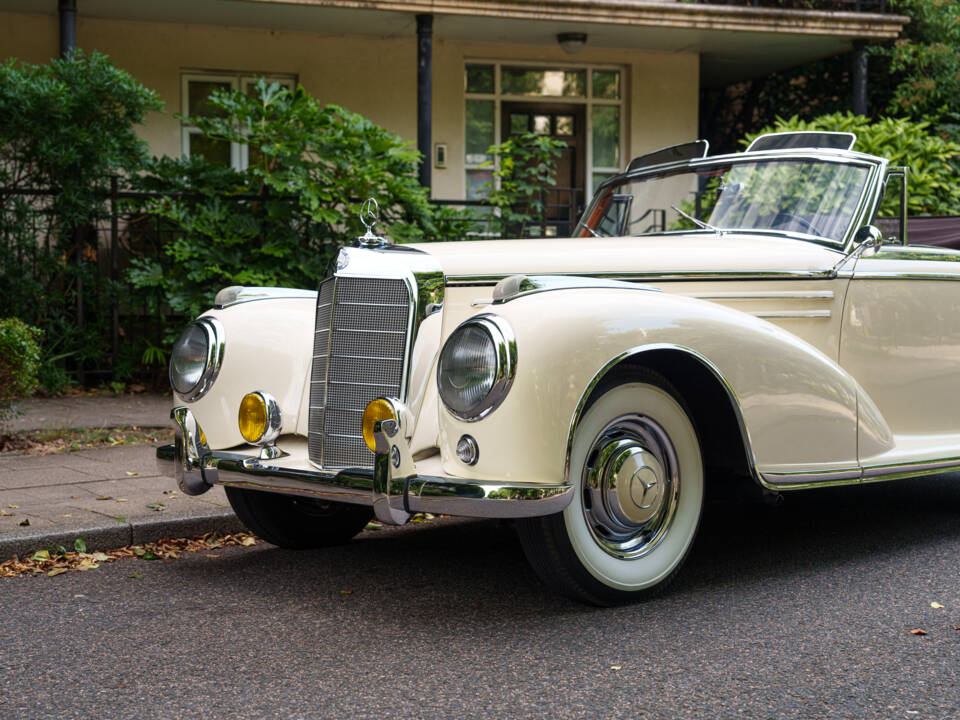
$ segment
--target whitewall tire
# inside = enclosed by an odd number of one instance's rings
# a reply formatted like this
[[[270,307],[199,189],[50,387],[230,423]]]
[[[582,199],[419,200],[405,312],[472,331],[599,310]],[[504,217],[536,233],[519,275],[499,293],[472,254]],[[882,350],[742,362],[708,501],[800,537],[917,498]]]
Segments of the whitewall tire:
[[[576,427],[570,465],[570,481],[579,488],[569,506],[557,515],[520,521],[519,532],[527,557],[542,579],[561,593],[591,604],[608,605],[637,600],[663,590],[675,577],[690,550],[699,525],[704,495],[704,471],[698,436],[680,395],[661,375],[649,370],[635,375],[636,382],[626,382],[603,393],[589,408]]]

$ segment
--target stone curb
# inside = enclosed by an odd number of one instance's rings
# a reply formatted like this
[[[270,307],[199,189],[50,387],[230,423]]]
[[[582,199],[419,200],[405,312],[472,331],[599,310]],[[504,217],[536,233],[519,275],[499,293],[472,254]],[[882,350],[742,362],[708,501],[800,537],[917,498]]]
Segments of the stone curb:
[[[184,513],[135,518],[123,523],[116,522],[81,525],[68,528],[49,528],[8,532],[0,535],[0,562],[15,556],[24,557],[39,549],[60,545],[72,552],[74,540],[78,537],[82,537],[89,551],[113,549],[130,545],[154,541],[164,538],[191,537],[211,532],[229,533],[244,530],[243,525],[229,508],[202,513]]]

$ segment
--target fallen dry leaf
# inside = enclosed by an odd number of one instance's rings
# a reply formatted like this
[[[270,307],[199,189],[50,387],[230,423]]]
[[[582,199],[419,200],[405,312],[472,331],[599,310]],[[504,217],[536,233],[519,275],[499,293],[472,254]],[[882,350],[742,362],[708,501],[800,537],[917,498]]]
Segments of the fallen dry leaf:
[[[126,475],[129,476],[138,476],[138,472],[126,471]]]
[[[938,602],[935,602],[935,601],[930,603],[930,607],[936,609],[943,609],[944,607],[943,605]]]
[[[101,496],[96,498],[96,500],[100,501],[104,501],[113,499],[113,497],[111,496]]]
[[[126,498],[116,498],[116,502],[120,503],[127,502],[128,502],[128,499]]]
[[[614,671],[618,671],[622,669],[622,666],[620,665],[610,666],[610,670]]]
[[[20,526],[26,527],[31,525],[29,519],[25,519],[18,523],[19,527]]]
[[[243,532],[223,535],[210,533],[192,538],[166,539],[144,544],[91,553],[81,552],[59,552],[52,558],[49,550],[38,550],[26,559],[15,557],[0,564],[0,578],[45,573],[51,576],[58,575],[68,570],[81,571],[97,568],[102,563],[131,558],[148,560],[161,559],[176,559],[184,552],[194,552],[207,551],[215,547],[235,546],[250,547],[258,542],[254,535]],[[132,577],[141,576],[135,573]]]
[[[351,590],[340,590],[340,593],[343,595],[348,595],[353,594],[353,591]]]
[[[11,504],[10,505],[9,503],[8,508],[13,509],[19,509],[19,505]]]
[[[6,511],[7,510],[0,510],[0,516],[9,517],[15,516],[15,513],[11,513]]]
[[[915,628],[910,631],[911,634],[915,635],[924,636],[929,634],[924,630],[919,628]]]

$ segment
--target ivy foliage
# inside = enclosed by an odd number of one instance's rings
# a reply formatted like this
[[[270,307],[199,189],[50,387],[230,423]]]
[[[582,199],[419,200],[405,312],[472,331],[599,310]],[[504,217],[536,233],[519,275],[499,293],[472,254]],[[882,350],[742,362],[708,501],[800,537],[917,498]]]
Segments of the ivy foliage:
[[[778,117],[775,124],[748,135],[742,142],[745,147],[758,135],[771,132],[815,130],[826,131],[852,132],[858,137],[853,150],[887,158],[892,166],[908,166],[910,170],[908,178],[908,212],[912,215],[943,215],[960,214],[960,184],[956,183],[957,171],[954,162],[960,151],[960,144],[944,138],[932,130],[930,123],[901,118],[882,118],[874,122],[868,118],[846,112],[821,116],[810,121],[804,121],[795,116],[786,119]]]
[[[208,100],[215,114],[186,119],[212,141],[245,146],[250,162],[243,171],[216,165],[199,157],[154,160],[142,184],[169,195],[150,209],[168,223],[171,231],[158,256],[136,259],[128,277],[133,285],[149,295],[153,304],[169,306],[175,313],[193,316],[208,308],[219,288],[231,285],[315,287],[341,245],[364,233],[359,218],[360,203],[372,196],[380,203],[380,222],[377,232],[398,242],[459,239],[463,221],[453,210],[439,210],[429,203],[428,191],[416,180],[420,153],[406,142],[362,116],[335,105],[322,106],[300,86],[293,90],[261,78],[246,92],[216,90]]]
[[[28,325],[16,318],[1,318],[0,323],[0,429],[15,413],[15,401],[29,396],[36,390],[41,362],[40,339],[42,334],[40,330]]]
[[[564,142],[550,137],[528,132],[512,136],[502,143],[491,146],[487,153],[495,158],[480,166],[491,168],[494,180],[482,186],[485,202],[500,211],[493,218],[493,229],[498,235],[521,237],[529,234],[531,227],[544,219],[546,208],[546,199],[549,188],[556,185],[556,161],[566,146]]]

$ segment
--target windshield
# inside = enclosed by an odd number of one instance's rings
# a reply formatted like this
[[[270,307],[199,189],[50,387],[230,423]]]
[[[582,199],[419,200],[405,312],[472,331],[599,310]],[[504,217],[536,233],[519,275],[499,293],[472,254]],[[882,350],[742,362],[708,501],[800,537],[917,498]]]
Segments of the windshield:
[[[798,233],[823,242],[842,243],[859,205],[870,174],[869,166],[804,158],[760,160],[691,167],[632,179],[622,178],[600,189],[577,228],[576,236],[620,236],[696,230],[710,232],[754,230]]]

